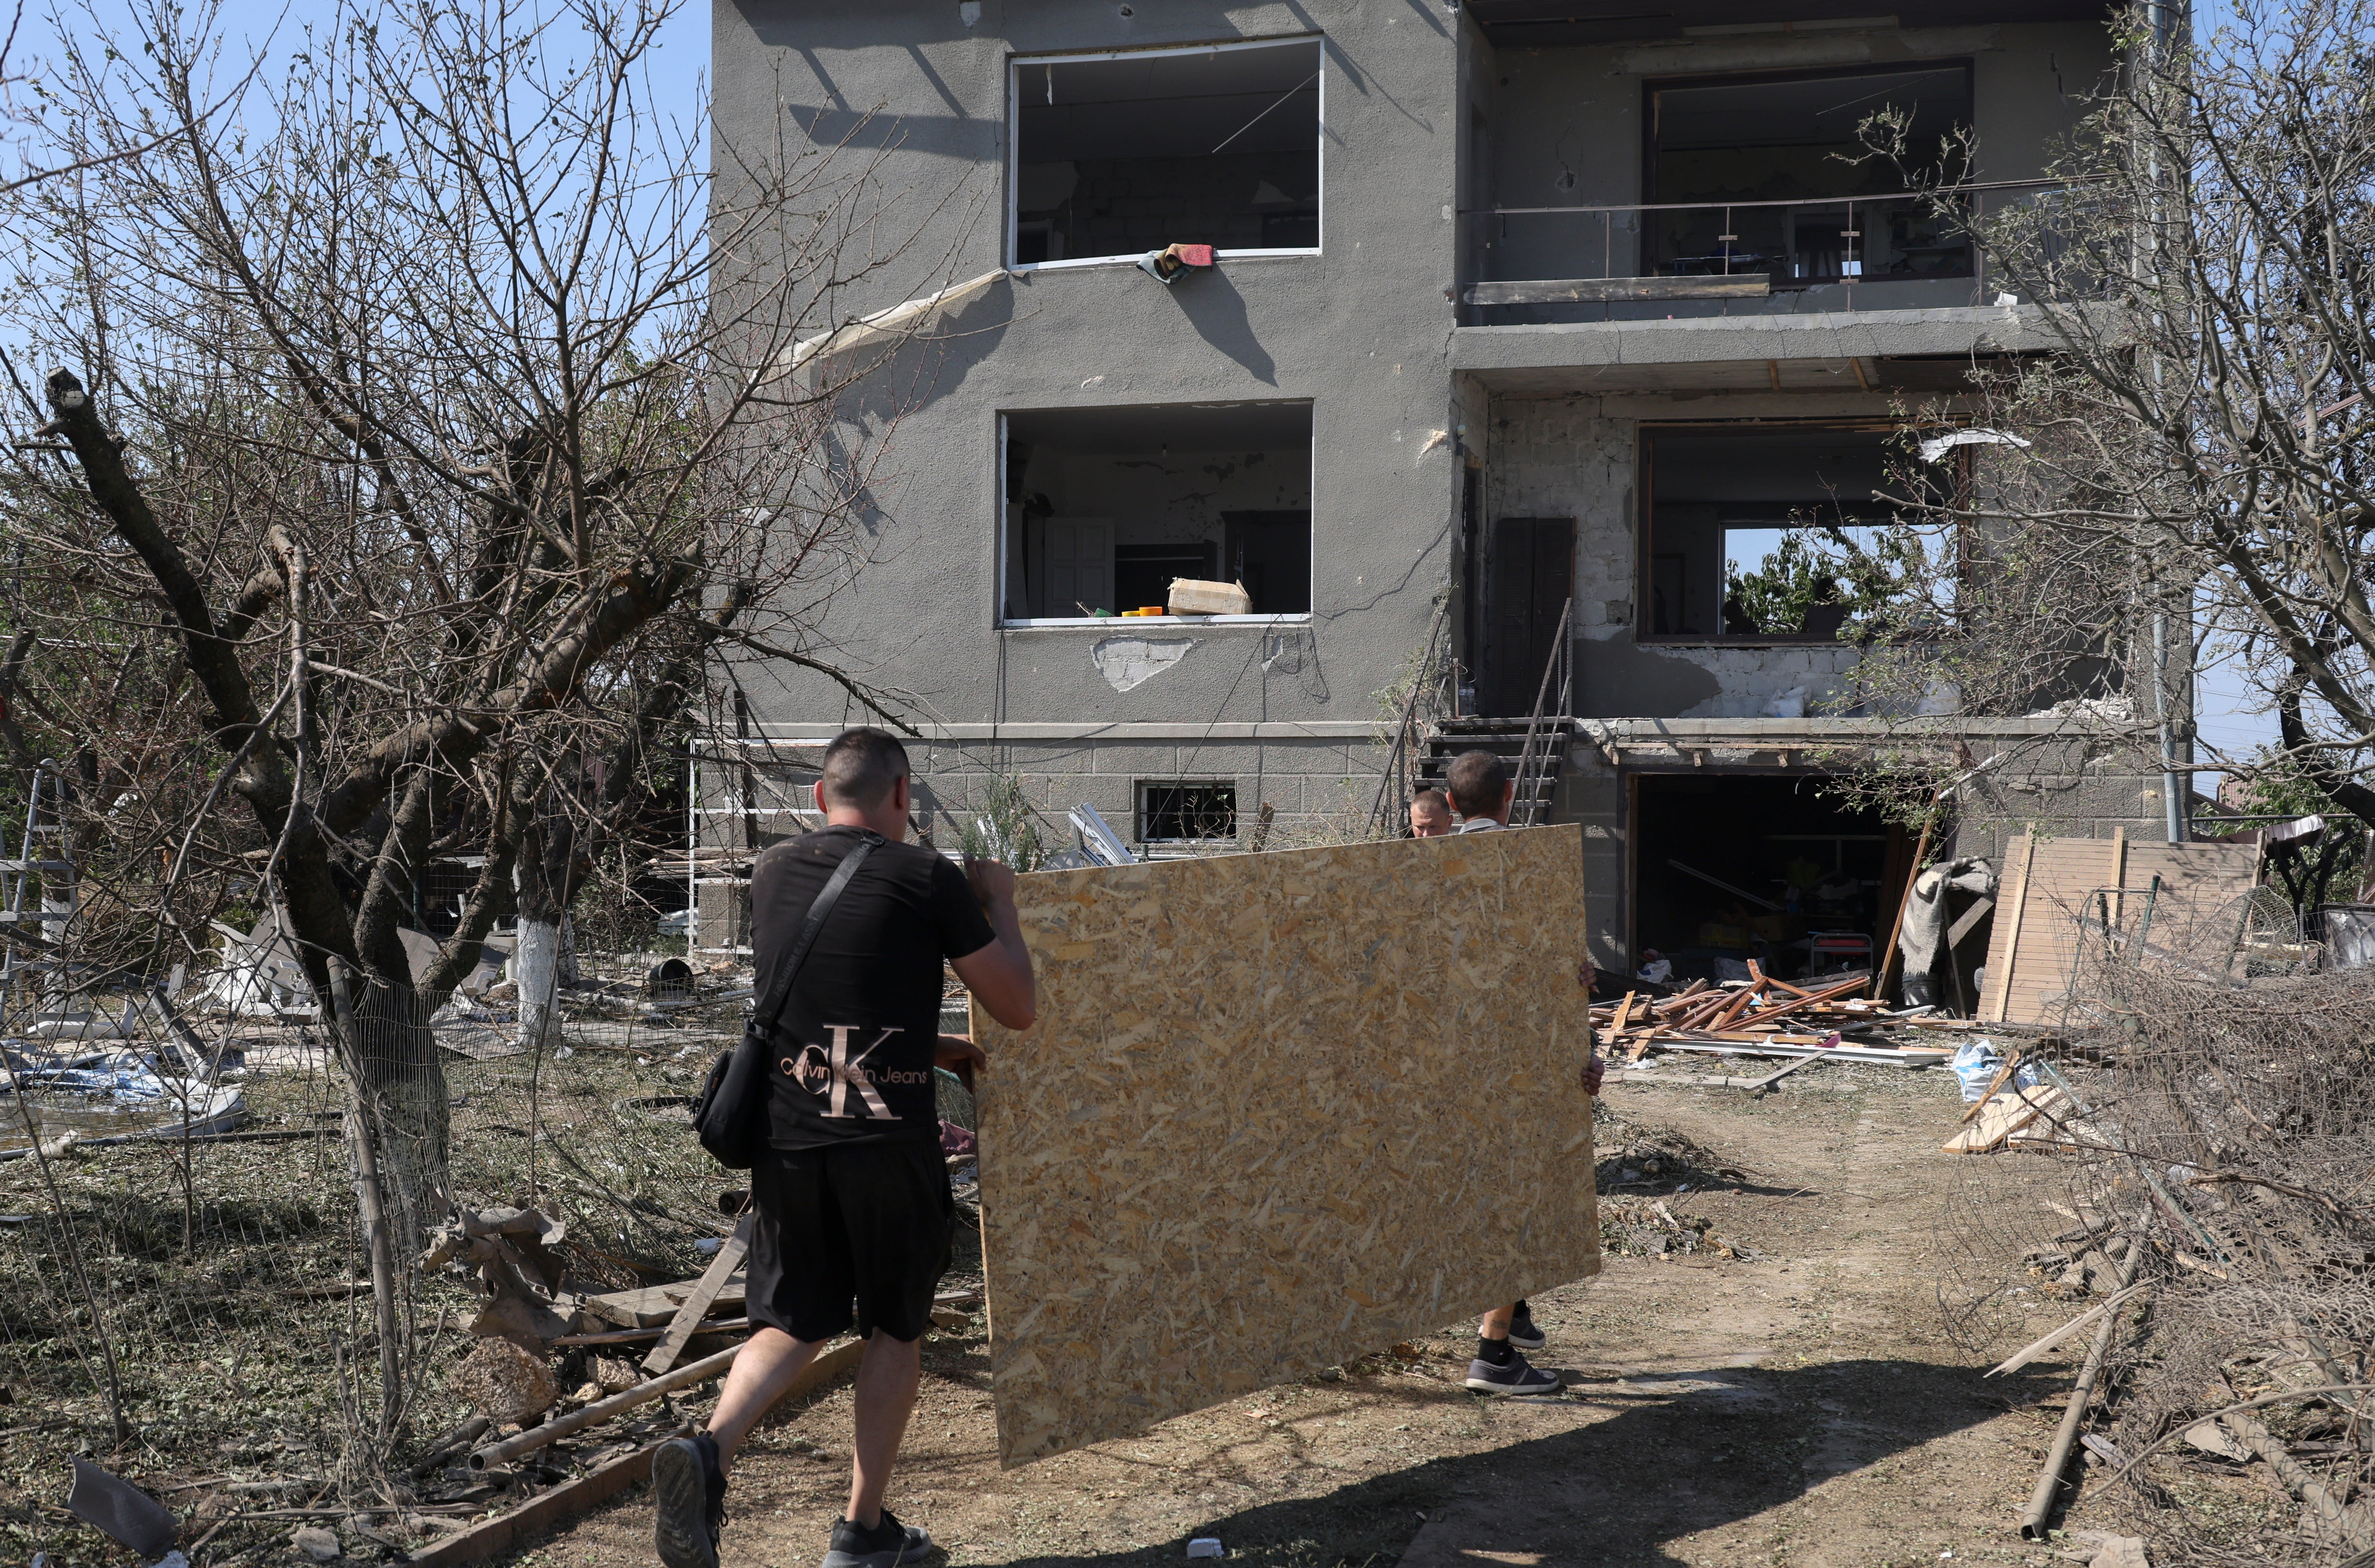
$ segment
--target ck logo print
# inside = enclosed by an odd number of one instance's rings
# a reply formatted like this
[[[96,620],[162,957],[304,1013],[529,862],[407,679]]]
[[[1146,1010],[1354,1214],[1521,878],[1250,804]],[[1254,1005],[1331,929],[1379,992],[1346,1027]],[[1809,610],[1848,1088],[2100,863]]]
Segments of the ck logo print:
[[[797,1056],[782,1059],[781,1069],[812,1094],[830,1097],[824,1114],[830,1118],[855,1118],[857,1113],[848,1108],[848,1091],[854,1089],[863,1102],[866,1115],[871,1119],[898,1120],[875,1088],[875,1072],[867,1066],[868,1059],[902,1029],[886,1027],[876,1039],[851,1056],[849,1038],[856,1025],[827,1025],[833,1040],[829,1048],[815,1043],[804,1044]]]

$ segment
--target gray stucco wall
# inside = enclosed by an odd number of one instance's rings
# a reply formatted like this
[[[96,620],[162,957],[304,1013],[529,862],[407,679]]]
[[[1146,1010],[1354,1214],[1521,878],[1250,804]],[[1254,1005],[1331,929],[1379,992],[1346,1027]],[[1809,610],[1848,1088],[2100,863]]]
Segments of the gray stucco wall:
[[[1448,216],[1457,152],[1457,21],[1436,6],[1334,3],[1247,6],[1171,0],[1124,15],[1110,0],[987,1],[971,29],[951,2],[727,4],[715,12],[719,163],[772,146],[784,105],[824,138],[878,102],[875,245],[910,242],[913,265],[870,282],[875,297],[835,301],[836,314],[880,308],[1000,265],[1007,61],[1011,55],[1324,33],[1322,253],[1230,261],[1166,289],[1127,265],[1054,268],[1001,280],[948,322],[940,340],[900,365],[918,369],[870,496],[878,522],[868,561],[822,607],[819,638],[846,667],[903,695],[919,720],[1044,736],[1047,725],[1294,722],[1365,735],[1378,691],[1423,641],[1446,572],[1458,490],[1447,366],[1454,224]],[[1001,629],[998,623],[998,412],[1011,410],[1307,397],[1314,425],[1312,614],[1290,626],[1293,658],[1265,627],[1131,622],[1122,627]],[[744,673],[762,725],[832,723],[857,714],[837,687],[778,666]],[[1093,655],[1117,631],[1193,644],[1152,678],[1118,690]]]

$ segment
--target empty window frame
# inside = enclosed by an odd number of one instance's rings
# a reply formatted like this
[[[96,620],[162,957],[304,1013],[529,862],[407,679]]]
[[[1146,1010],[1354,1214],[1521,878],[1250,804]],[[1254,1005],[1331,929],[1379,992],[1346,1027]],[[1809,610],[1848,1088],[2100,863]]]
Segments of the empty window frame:
[[[1196,617],[1198,620],[1264,619],[1308,615],[1312,600],[1312,406],[1306,401],[1018,411],[1004,414],[1000,619],[1007,625],[1096,624],[1123,612],[1164,608],[1175,577],[1239,583],[1250,595],[1250,616]]]
[[[1949,613],[1963,563],[1960,529],[1903,506],[1917,484],[1926,503],[1943,501],[1962,488],[1965,466],[1954,457],[1935,466],[1918,463],[1904,434],[1891,425],[1774,423],[1641,427],[1640,634],[1644,639],[1691,642],[1831,642],[1883,621],[1898,630]]]
[[[1195,781],[1178,782],[1140,781],[1137,785],[1139,842],[1145,843],[1187,843],[1233,840],[1236,835],[1236,792],[1234,784]]]
[[[1965,179],[1972,116],[1972,77],[1967,60],[1914,66],[1667,80],[1645,85],[1644,200],[1660,209],[1644,213],[1644,275],[1767,274],[1775,288],[1971,276],[1972,251],[1960,224],[1922,198],[1867,199]],[[1900,124],[1906,164],[1867,154],[1864,127],[1877,116]]]
[[[1211,244],[1224,253],[1310,252],[1319,248],[1322,48],[1317,38],[1179,49],[1015,60],[1011,67],[1012,139],[1009,250],[1011,265],[1027,266],[1131,258],[1180,242]]]

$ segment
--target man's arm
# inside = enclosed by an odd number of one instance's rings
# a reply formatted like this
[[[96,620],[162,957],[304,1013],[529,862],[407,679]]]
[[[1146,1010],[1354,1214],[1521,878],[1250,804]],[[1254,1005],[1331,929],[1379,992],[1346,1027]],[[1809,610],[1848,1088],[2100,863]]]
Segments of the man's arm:
[[[1013,896],[1013,872],[998,862],[968,857],[964,870],[991,923],[997,939],[974,952],[951,961],[955,973],[992,1018],[1007,1028],[1022,1031],[1036,1021],[1035,982],[1032,958],[1022,939]]]

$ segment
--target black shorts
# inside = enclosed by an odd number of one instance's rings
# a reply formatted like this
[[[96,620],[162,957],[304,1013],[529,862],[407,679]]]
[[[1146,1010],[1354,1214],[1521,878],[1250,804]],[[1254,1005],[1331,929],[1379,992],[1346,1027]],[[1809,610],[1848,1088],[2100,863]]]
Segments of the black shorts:
[[[746,1313],[754,1325],[767,1325],[809,1343],[829,1339],[854,1326],[861,1338],[878,1330],[908,1342],[922,1338],[938,1282],[951,1262],[954,1209],[944,1161],[937,1142],[915,1141],[771,1152],[751,1173],[757,1217],[746,1262]]]

